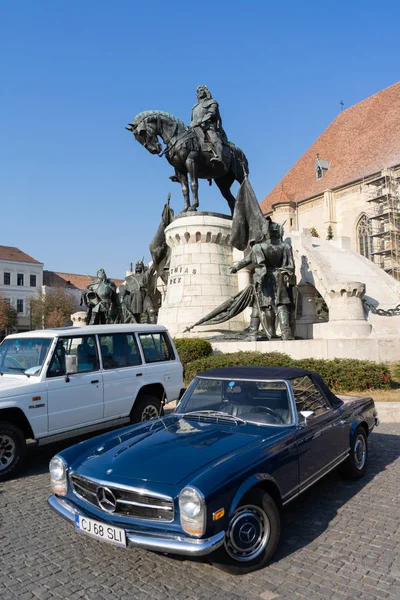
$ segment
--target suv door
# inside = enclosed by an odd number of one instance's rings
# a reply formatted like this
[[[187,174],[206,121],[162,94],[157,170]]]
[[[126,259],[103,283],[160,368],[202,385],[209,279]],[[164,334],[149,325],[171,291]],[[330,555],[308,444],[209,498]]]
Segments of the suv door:
[[[129,415],[137,395],[138,389],[143,385],[144,375],[142,361],[134,334],[117,333],[111,334],[99,335],[103,369],[104,395],[104,416],[108,418],[115,418]]]
[[[182,366],[180,361],[174,350],[167,333],[164,331],[160,332],[142,333],[137,334],[140,342],[146,365],[146,379],[147,383],[160,383],[164,386],[166,393],[167,401],[177,399],[183,386],[182,375]]]
[[[75,429],[88,424],[99,421],[103,418],[103,382],[95,336],[74,336],[59,338],[47,371],[46,380],[48,395],[48,413],[49,433],[70,429]]]

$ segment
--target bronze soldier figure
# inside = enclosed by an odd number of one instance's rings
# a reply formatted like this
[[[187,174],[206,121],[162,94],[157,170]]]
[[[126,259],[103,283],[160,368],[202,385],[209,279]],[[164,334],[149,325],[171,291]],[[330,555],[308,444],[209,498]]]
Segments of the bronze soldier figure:
[[[293,288],[295,284],[295,268],[293,254],[291,245],[283,242],[281,226],[277,223],[271,222],[269,226],[269,237],[258,243],[250,243],[251,249],[248,255],[238,263],[232,267],[231,273],[235,273],[243,267],[252,265],[254,269],[253,282],[255,289],[250,325],[249,338],[255,340],[262,319],[264,328],[270,337],[276,337],[276,318],[280,324],[282,340],[293,339],[292,330],[292,311],[294,307],[293,294]]]
[[[197,89],[197,95],[198,103],[193,107],[190,126],[194,128],[199,126],[204,133],[205,140],[210,142],[214,155],[210,162],[215,166],[224,166],[223,159],[223,146],[227,141],[227,137],[222,125],[222,120],[220,115],[218,102],[212,96],[206,85],[200,85]]]
[[[104,269],[97,270],[97,279],[93,280],[88,284],[86,289],[82,291],[80,305],[84,304],[88,309],[86,320],[86,325],[97,324],[109,324],[117,322],[119,318],[117,295],[115,283],[107,277]]]
[[[122,304],[122,308],[125,322],[131,321],[132,315],[137,323],[141,323],[141,314],[145,314],[149,323],[157,323],[158,308],[156,299],[158,290],[156,290],[156,275],[150,270],[146,270],[143,261],[138,261],[135,266],[135,273],[126,277],[125,285],[121,286],[119,293]],[[129,296],[129,307],[124,309],[124,304],[128,300],[127,296]]]

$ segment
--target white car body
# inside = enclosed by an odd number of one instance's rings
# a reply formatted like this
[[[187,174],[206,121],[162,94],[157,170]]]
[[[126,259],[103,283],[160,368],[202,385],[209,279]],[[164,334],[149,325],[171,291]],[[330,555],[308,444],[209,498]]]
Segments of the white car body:
[[[133,408],[138,397],[157,398],[162,409],[163,403],[178,399],[183,387],[182,366],[172,340],[164,326],[156,325],[127,324],[123,325],[100,325],[31,331],[7,336],[0,346],[0,421],[11,422],[22,430],[26,439],[32,439],[41,444],[75,436],[88,432],[130,422]],[[6,340],[15,341],[16,346],[30,339],[51,339],[46,357],[38,373],[34,375],[35,367],[27,368],[28,376],[21,367],[19,374],[2,372],[2,347]],[[69,343],[71,347],[75,340],[90,340],[92,353],[96,353],[96,368],[86,372],[74,372],[51,375],[49,371],[57,348]],[[103,347],[99,335],[113,338],[136,340],[139,364],[114,368],[106,365]],[[150,362],[141,341],[147,338],[153,340],[164,340],[164,348],[168,347],[168,358],[159,358],[154,362]],[[7,359],[16,371],[22,354],[16,353],[14,358]],[[78,345],[74,351],[79,354]],[[125,340],[124,347],[129,348]],[[112,354],[106,360],[112,360]]]

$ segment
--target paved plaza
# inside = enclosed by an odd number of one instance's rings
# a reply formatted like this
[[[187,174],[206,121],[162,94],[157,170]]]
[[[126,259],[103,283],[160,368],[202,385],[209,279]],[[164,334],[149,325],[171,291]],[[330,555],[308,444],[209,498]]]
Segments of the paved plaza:
[[[370,439],[370,462],[366,477],[360,482],[345,482],[335,473],[329,475],[284,509],[281,544],[274,561],[263,570],[241,577],[235,577],[221,572],[204,560],[190,561],[137,550],[124,550],[75,534],[73,527],[61,519],[47,507],[46,499],[50,493],[47,467],[50,457],[65,446],[58,444],[32,452],[26,472],[18,478],[0,485],[0,600],[50,600],[64,598],[70,600],[87,600],[180,599],[184,600],[229,599],[246,600],[313,599],[350,600],[400,599],[400,424],[379,426]]]

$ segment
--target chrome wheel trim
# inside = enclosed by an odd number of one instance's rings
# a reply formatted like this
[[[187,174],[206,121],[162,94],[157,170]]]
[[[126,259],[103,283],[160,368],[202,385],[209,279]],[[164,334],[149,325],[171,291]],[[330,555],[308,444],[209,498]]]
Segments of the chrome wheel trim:
[[[15,460],[16,452],[16,445],[14,440],[8,435],[4,434],[0,434],[0,472],[5,469]]]
[[[147,405],[143,410],[142,412],[141,419],[142,422],[148,420],[159,417],[159,413],[157,409],[154,405]]]
[[[355,464],[357,469],[361,470],[364,468],[366,460],[366,444],[365,437],[361,434],[359,434],[355,442],[353,451]]]
[[[235,512],[230,522],[228,530],[225,537],[225,548],[230,557],[239,562],[247,562],[255,559],[263,552],[269,540],[271,531],[270,521],[266,513],[259,506],[251,505],[245,505],[238,508]],[[246,525],[248,530],[252,521],[257,524],[259,530],[255,531],[255,540],[247,547],[241,546],[237,541]]]

